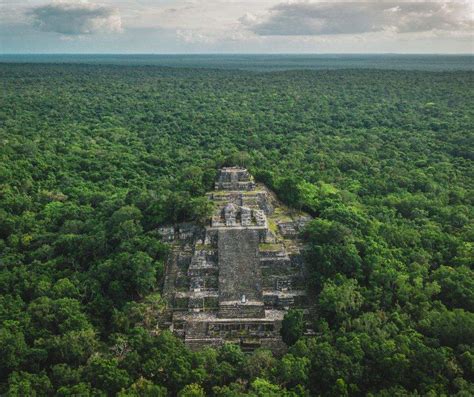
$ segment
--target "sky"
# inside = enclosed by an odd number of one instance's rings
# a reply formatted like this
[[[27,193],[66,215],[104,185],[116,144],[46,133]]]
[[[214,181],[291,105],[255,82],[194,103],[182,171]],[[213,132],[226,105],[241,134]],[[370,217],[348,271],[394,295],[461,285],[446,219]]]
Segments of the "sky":
[[[474,0],[440,1],[392,1],[388,0],[364,1],[255,0],[26,0],[0,0],[0,54],[25,53],[255,53],[424,53],[474,54]]]

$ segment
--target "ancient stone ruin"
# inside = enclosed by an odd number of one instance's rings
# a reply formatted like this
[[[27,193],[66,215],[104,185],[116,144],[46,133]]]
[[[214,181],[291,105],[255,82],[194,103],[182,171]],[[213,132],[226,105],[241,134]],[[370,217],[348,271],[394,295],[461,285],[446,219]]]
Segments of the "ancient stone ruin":
[[[245,351],[262,346],[278,351],[283,345],[280,334],[281,322],[288,307],[306,307],[306,293],[304,287],[305,270],[301,259],[298,232],[311,219],[307,215],[284,207],[266,187],[255,182],[247,170],[239,167],[227,167],[221,169],[213,192],[208,193],[208,197],[214,204],[214,213],[206,227],[190,224],[183,224],[159,229],[165,241],[172,243],[173,249],[167,264],[164,286],[164,296],[168,303],[168,325],[175,334],[181,337],[190,348],[196,349],[208,345],[217,346],[226,341],[240,344]]]

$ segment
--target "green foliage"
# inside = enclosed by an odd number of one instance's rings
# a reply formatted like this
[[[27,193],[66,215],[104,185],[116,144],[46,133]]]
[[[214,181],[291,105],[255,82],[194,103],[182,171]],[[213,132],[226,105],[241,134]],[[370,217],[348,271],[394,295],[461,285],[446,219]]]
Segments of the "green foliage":
[[[363,298],[359,290],[356,279],[348,279],[343,276],[339,276],[332,280],[326,281],[318,298],[318,308],[321,315],[323,317],[330,323],[334,322],[339,324],[344,320],[352,317],[357,314],[363,303]]]
[[[308,380],[310,362],[309,358],[305,357],[296,357],[291,354],[287,354],[281,358],[281,364],[279,372],[279,378],[285,385],[293,387],[304,384],[307,384]]]
[[[247,357],[246,363],[245,370],[249,379],[254,379],[258,377],[267,379],[271,377],[277,367],[278,361],[273,355],[270,350],[260,349],[256,349],[252,354]]]
[[[7,320],[2,323],[2,327],[0,330],[0,355],[2,358],[0,361],[0,371],[5,372],[19,368],[26,356],[27,346],[24,335],[21,329],[19,322],[11,320]]]
[[[462,309],[455,309],[451,311],[446,309],[434,310],[428,313],[426,317],[420,322],[420,329],[428,335],[436,337],[442,345],[450,346],[454,348],[465,343],[469,343],[474,340],[474,313],[465,311]]]
[[[139,378],[136,382],[131,385],[128,389],[122,389],[122,391],[117,394],[117,397],[166,397],[167,393],[166,388],[161,386],[155,385],[151,382],[143,378]]]
[[[273,384],[266,380],[260,378],[256,378],[251,385],[251,390],[248,395],[252,397],[279,397],[281,396],[290,397],[292,394],[287,393],[287,392],[277,385]]]
[[[303,312],[301,309],[290,309],[285,315],[282,324],[281,332],[282,338],[285,343],[289,345],[293,345],[303,334],[305,330],[305,325],[304,321]]]
[[[196,384],[191,384],[187,385],[178,393],[178,397],[206,397],[205,393],[203,389],[200,385]]]
[[[451,308],[459,307],[474,313],[474,272],[469,268],[465,266],[454,267],[442,266],[432,273],[432,278],[440,285],[441,289],[439,296],[442,302],[447,306]]]
[[[50,380],[44,373],[36,374],[20,371],[22,372],[13,372],[9,377],[9,386],[5,396],[12,397],[20,397],[27,396],[38,397],[50,394],[52,390],[52,386]]]
[[[119,368],[119,362],[115,359],[109,359],[98,356],[94,356],[90,360],[85,368],[85,377],[94,387],[108,392],[112,394],[119,392],[123,388],[130,384],[130,380],[129,376],[125,370]]]
[[[474,363],[472,213],[473,110],[472,71],[437,72],[378,70],[291,71],[262,74],[242,71],[129,66],[1,64],[0,129],[0,394],[8,396],[204,395],[215,396],[342,396],[473,395]],[[290,350],[279,358],[262,349],[246,355],[234,344],[193,353],[169,333],[156,329],[163,321],[164,304],[159,292],[169,247],[162,242],[156,228],[174,222],[205,222],[211,208],[203,194],[211,189],[219,166],[244,165],[293,209],[307,211],[315,217],[303,233],[310,303],[316,308],[307,316],[291,310],[283,322],[283,336]],[[316,335],[303,336],[306,321],[312,321]]]

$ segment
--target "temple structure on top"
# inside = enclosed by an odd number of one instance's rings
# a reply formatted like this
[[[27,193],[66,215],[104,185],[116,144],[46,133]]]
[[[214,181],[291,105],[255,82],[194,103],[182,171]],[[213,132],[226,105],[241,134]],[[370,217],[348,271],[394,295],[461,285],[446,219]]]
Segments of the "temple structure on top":
[[[250,174],[245,168],[235,167],[223,167],[220,171],[218,179],[215,183],[215,189],[218,190],[243,191],[252,190],[255,188],[255,184],[253,178]]]
[[[238,343],[245,349],[250,350],[261,346],[276,350],[283,348],[280,335],[281,321],[288,307],[306,307],[306,294],[304,286],[305,270],[301,257],[298,233],[311,218],[305,214],[284,207],[266,187],[256,183],[246,169],[238,167],[227,167],[220,170],[213,192],[208,193],[208,197],[214,204],[214,212],[206,227],[190,224],[182,224],[160,228],[163,239],[173,244],[173,249],[166,267],[164,295],[168,303],[168,319],[167,324],[176,335],[183,337],[186,344],[195,349],[208,345],[219,345],[226,341]]]

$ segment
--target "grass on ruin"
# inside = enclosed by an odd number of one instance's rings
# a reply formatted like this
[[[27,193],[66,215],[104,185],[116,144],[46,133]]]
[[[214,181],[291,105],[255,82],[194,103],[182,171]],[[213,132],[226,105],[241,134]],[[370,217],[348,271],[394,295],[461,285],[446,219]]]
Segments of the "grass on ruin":
[[[269,243],[260,243],[259,246],[260,251],[273,251],[271,252],[281,251],[282,249],[282,248],[281,244],[275,243],[277,244]]]

